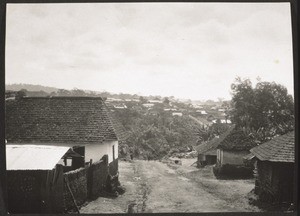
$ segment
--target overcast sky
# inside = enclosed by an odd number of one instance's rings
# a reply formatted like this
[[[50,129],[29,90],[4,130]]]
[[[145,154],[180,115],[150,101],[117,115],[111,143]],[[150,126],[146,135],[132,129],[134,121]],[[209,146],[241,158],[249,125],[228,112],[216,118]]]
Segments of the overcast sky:
[[[212,99],[223,98],[230,99],[230,86],[236,76],[252,78],[253,83],[258,75],[264,81],[274,81],[286,86],[290,94],[293,94],[292,38],[290,8],[289,3],[128,3],[124,4],[116,3],[94,3],[92,4],[8,4],[7,8],[6,45],[6,83],[19,83],[38,84],[69,89],[76,87],[81,89],[149,95],[174,96],[179,98],[200,99]]]

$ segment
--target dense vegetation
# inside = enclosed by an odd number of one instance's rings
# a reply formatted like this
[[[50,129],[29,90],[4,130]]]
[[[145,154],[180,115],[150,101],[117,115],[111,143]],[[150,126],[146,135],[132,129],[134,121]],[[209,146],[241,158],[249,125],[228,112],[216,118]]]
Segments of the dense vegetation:
[[[156,113],[152,112],[150,113],[144,110],[136,110],[132,108],[127,109],[117,110],[114,112],[129,134],[127,142],[134,153],[135,157],[138,157],[146,159],[157,159],[176,151],[187,151],[192,149],[192,146],[196,145],[199,138],[196,131],[201,127],[187,116],[177,117],[179,116],[173,116],[169,113],[160,110],[156,110]]]
[[[228,125],[219,123],[214,124],[210,127],[204,127],[190,118],[188,114],[181,116],[172,116],[171,112],[167,112],[162,109],[161,104],[157,104],[150,111],[146,109],[141,108],[127,106],[127,109],[115,110],[114,114],[119,120],[129,134],[129,137],[127,141],[128,146],[132,151],[135,157],[138,157],[144,159],[159,159],[166,155],[170,156],[175,153],[192,151],[194,146],[198,145],[203,141],[209,140],[218,135],[222,134],[228,127]],[[186,105],[182,104],[183,108]]]
[[[251,81],[248,79],[237,78],[231,87],[233,96],[232,101],[231,119],[237,126],[245,129],[250,134],[260,143],[270,139],[275,136],[286,133],[294,129],[294,104],[293,97],[288,94],[286,87],[283,86],[274,82],[263,82],[259,80],[254,88]]]

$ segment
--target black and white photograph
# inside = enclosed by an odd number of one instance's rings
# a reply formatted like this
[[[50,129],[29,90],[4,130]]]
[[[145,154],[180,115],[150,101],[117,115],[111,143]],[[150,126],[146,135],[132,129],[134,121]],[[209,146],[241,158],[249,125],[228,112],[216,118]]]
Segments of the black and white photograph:
[[[247,3],[211,2],[161,2],[105,3],[22,3],[6,5],[5,49],[5,130],[7,211],[11,214],[86,214],[147,213],[295,212],[295,174],[295,119],[292,11],[290,2]]]

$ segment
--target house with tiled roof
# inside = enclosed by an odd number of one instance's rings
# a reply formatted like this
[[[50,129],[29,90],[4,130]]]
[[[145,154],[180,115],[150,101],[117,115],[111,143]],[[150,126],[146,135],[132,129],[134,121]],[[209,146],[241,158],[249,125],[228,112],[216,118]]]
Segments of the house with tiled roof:
[[[76,152],[84,156],[84,161],[78,162],[82,166],[86,163],[99,161],[104,155],[108,155],[108,159],[110,164],[114,162],[118,157],[118,140],[106,107],[101,97],[24,97],[19,99],[6,101],[6,112],[5,125],[7,144],[38,145],[62,146],[71,147]]]
[[[209,165],[216,164],[217,160],[217,148],[218,146],[227,136],[234,128],[235,126],[233,125],[226,131],[222,134],[219,136],[215,137],[211,140],[207,142],[202,143],[194,148],[196,150],[198,154],[198,158],[197,163],[198,167],[202,167],[206,165]]]
[[[101,97],[20,97],[12,100],[6,100],[5,126],[8,178],[9,185],[8,190],[8,208],[11,213],[61,213],[81,205],[88,199],[96,198],[111,183],[106,179],[114,179],[118,181],[118,139],[106,106]]]
[[[256,166],[257,172],[255,186],[255,192],[259,197],[260,200],[273,203],[292,203],[293,201],[294,184],[295,162],[295,135],[294,131],[288,133],[284,135],[278,136],[269,141],[258,146],[250,150],[251,154],[255,157],[257,165]]]
[[[253,173],[253,167],[248,165],[244,163],[243,157],[250,153],[250,149],[256,146],[256,144],[252,138],[245,134],[243,130],[235,128],[225,135],[220,142],[217,147],[217,162],[214,168],[214,172],[217,177],[225,176],[234,178],[247,177],[251,177]]]

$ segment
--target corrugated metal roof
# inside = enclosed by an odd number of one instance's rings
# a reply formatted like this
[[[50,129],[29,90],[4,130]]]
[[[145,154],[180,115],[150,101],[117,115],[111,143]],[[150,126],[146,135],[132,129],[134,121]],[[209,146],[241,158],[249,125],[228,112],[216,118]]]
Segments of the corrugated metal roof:
[[[58,162],[71,147],[65,146],[56,146],[34,145],[6,145],[6,154],[7,170],[49,170],[53,169]]]

